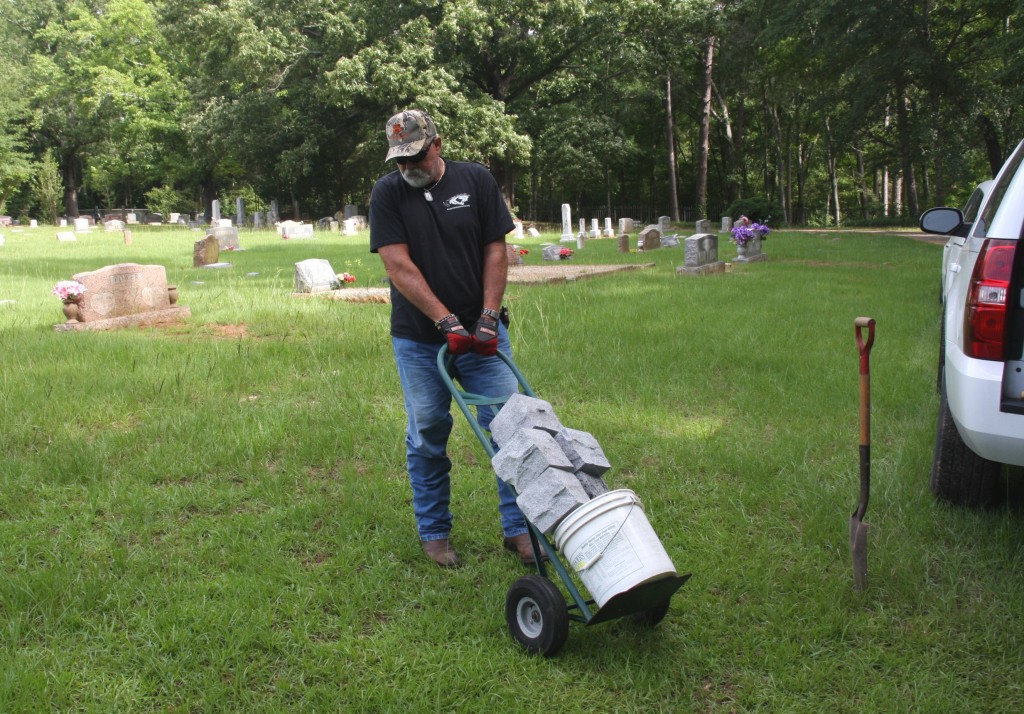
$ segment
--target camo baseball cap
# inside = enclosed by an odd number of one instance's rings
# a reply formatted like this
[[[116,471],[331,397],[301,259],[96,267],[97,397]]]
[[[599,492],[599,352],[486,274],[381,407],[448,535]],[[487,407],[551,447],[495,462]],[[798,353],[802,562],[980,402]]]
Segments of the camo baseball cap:
[[[413,156],[428,146],[431,141],[437,137],[437,131],[431,118],[423,111],[416,109],[409,109],[398,113],[387,121],[385,129],[389,144],[389,150],[386,157],[386,161],[399,157]]]

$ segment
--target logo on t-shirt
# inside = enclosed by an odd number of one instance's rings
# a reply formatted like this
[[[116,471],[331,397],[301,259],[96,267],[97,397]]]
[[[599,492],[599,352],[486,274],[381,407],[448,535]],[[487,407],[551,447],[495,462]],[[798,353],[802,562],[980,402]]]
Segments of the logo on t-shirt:
[[[443,204],[447,210],[451,210],[470,207],[469,201],[471,196],[467,193],[459,193],[444,201]]]

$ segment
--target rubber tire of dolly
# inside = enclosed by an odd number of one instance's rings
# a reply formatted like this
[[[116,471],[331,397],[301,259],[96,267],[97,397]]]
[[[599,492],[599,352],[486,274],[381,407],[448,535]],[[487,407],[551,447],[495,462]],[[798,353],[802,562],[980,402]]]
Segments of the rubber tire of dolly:
[[[505,608],[506,621],[512,637],[530,653],[551,657],[561,649],[568,637],[569,617],[564,594],[548,579],[538,575],[527,575],[516,580],[508,591]]]
[[[668,613],[671,600],[667,599],[663,602],[641,611],[635,613],[630,616],[631,621],[638,626],[652,628],[658,625]]]

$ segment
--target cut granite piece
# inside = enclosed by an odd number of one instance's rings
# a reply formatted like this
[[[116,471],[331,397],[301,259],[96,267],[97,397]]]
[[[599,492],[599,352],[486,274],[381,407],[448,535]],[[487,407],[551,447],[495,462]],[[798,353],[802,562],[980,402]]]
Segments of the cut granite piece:
[[[576,471],[575,476],[582,486],[587,495],[591,499],[608,492],[609,488],[601,477],[588,474],[582,471]]]
[[[542,477],[534,480],[517,496],[516,501],[524,515],[534,526],[546,534],[551,535],[559,523],[571,512],[589,500],[584,488],[572,473],[556,469],[547,469]]]
[[[563,428],[549,402],[521,394],[516,392],[506,402],[491,421],[490,428],[492,439],[501,449],[514,438],[517,431],[530,428],[541,429],[553,435]]]
[[[531,480],[547,469],[552,468],[572,472],[576,469],[550,433],[539,429],[520,429],[511,440],[501,447],[492,460],[492,465],[499,478],[519,492],[525,489],[527,480]]]
[[[572,463],[574,471],[582,471],[588,474],[599,477],[608,470],[611,466],[595,437],[591,433],[564,427],[553,436],[558,445]]]

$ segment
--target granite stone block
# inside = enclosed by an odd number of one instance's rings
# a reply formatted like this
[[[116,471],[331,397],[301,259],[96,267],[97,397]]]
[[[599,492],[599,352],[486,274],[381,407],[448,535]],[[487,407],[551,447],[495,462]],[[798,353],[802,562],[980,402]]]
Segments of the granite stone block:
[[[518,492],[523,491],[526,482],[549,468],[553,468],[573,472],[575,467],[550,433],[539,429],[520,429],[512,439],[502,446],[492,460],[492,465],[499,478],[510,485]]]
[[[594,436],[587,432],[564,427],[554,436],[557,444],[572,463],[573,470],[582,471],[594,476],[600,476],[612,467]]]
[[[490,425],[492,439],[501,448],[515,437],[517,430],[531,428],[544,430],[552,434],[557,433],[562,427],[549,402],[517,393],[512,395],[494,417]]]
[[[530,483],[517,497],[517,503],[527,519],[536,527],[549,536],[565,516],[589,500],[584,488],[572,473],[556,469],[548,469],[541,476]]]

